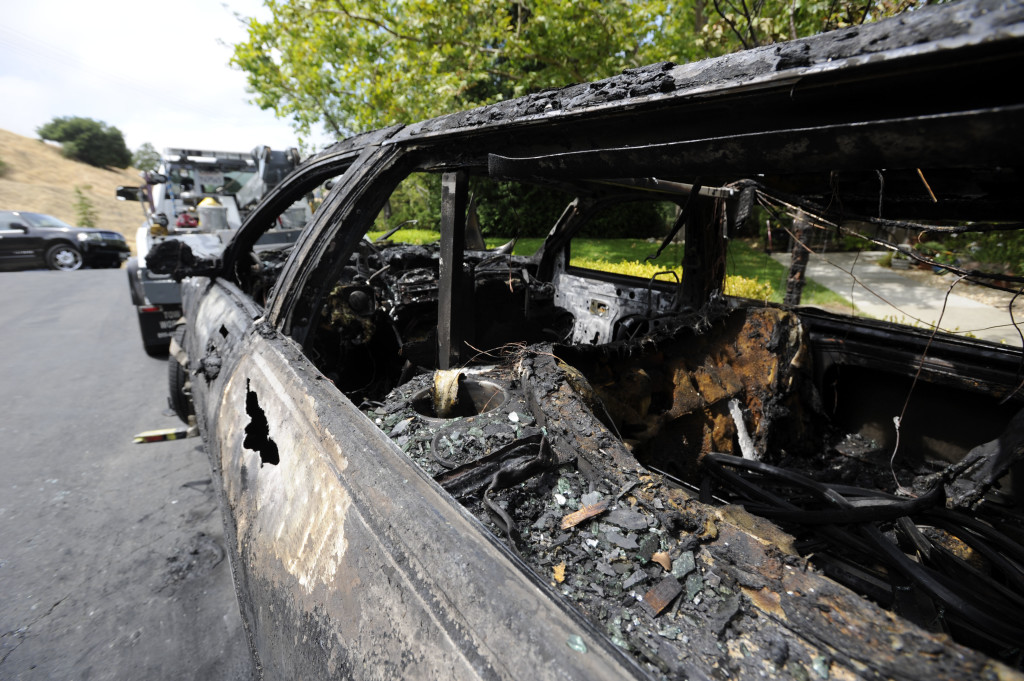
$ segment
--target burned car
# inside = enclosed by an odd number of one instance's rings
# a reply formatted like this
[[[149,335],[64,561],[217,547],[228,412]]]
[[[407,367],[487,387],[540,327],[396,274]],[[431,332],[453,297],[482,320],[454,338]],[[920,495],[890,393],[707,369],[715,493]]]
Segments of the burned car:
[[[923,9],[893,20],[687,65],[662,64],[415,124],[360,134],[313,156],[269,193],[219,259],[202,259],[177,242],[150,253],[150,267],[181,279],[186,323],[175,356],[183,385],[219,485],[236,588],[253,655],[265,678],[1020,678],[1024,604],[1024,524],[1009,474],[1022,458],[1022,354],[1020,348],[791,304],[774,304],[724,295],[729,240],[748,229],[753,205],[795,216],[817,230],[854,231],[878,245],[895,248],[894,230],[1020,229],[1020,164],[1024,154],[1021,91],[1005,83],[1024,58],[1024,15],[1019,6],[975,2]],[[649,201],[666,205],[671,226],[649,252],[676,252],[683,274],[638,278],[574,265],[573,243],[611,213],[627,220]],[[410,180],[435,187],[440,241],[421,246],[366,236]],[[252,247],[296,197],[331,178],[335,185],[298,241],[277,252]],[[481,239],[498,220],[512,225],[534,216],[560,196],[547,237],[531,256]],[[1008,274],[964,271],[973,280],[1024,283]]]

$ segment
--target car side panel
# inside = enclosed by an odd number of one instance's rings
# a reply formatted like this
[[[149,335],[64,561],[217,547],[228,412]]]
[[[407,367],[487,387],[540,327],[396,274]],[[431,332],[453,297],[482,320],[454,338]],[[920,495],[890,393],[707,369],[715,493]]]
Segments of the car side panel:
[[[24,219],[19,213],[12,211],[0,211],[0,265],[15,267],[42,263],[46,245],[41,234]]]
[[[192,379],[214,473],[221,477],[229,547],[241,609],[265,678],[424,678],[477,679],[532,678],[623,678],[643,674],[599,634],[550,595],[545,586],[514,565],[514,559],[461,506],[451,500],[309,362],[293,342],[256,321],[228,285],[212,284],[198,305],[192,304],[202,287],[188,283],[184,294],[198,330],[189,342],[192,369],[209,365],[196,356],[214,347],[223,360],[219,375],[209,382],[202,372]],[[567,642],[578,635],[588,652],[576,652]]]

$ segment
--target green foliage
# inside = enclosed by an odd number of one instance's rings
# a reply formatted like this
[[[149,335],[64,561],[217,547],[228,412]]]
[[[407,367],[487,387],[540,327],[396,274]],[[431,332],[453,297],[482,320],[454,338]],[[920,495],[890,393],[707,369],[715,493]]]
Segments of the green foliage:
[[[442,3],[426,0],[266,0],[272,18],[265,22],[247,19],[248,41],[235,46],[233,63],[245,72],[258,104],[293,120],[299,132],[308,132],[313,123],[322,123],[338,136],[400,122],[408,122],[516,96],[542,88],[583,81],[672,56],[667,49],[653,49],[652,38],[670,3],[663,0],[656,2],[535,0],[530,2],[483,0],[472,2]]]
[[[761,301],[770,301],[776,293],[770,283],[737,275],[726,275],[725,292],[727,295]]]
[[[318,123],[339,137],[400,122],[411,122],[548,88],[609,77],[629,68],[660,61],[683,62],[891,15],[925,0],[832,0],[684,0],[483,0],[443,3],[430,0],[264,0],[271,17],[265,21],[242,17],[249,39],[234,46],[232,64],[245,73],[256,104],[292,121],[299,135],[307,135]]]
[[[916,254],[937,264],[958,267],[965,269],[1020,276],[1024,274],[1024,232],[1015,230],[967,234],[943,234],[936,232],[927,233],[925,240],[914,243],[912,248]],[[890,267],[899,259],[905,264],[909,257],[899,252],[887,252],[878,261],[879,266]],[[949,270],[943,270],[938,273],[944,273]]]
[[[77,186],[77,184],[74,188],[75,201],[73,205],[76,212],[76,221],[78,226],[85,227],[96,227],[98,218],[96,210],[91,200],[86,196],[85,192],[91,189],[91,185]]]
[[[938,263],[949,265],[956,264],[959,258],[955,252],[946,247],[946,245],[937,241],[926,241],[915,244],[914,249],[920,253],[925,257]]]
[[[0,160],[0,177],[4,176],[7,172],[9,168],[8,164],[1,159]]]
[[[675,217],[676,205],[666,202],[642,201],[632,201],[605,207],[597,216],[584,227],[585,236],[595,238],[662,238],[667,235]],[[652,247],[653,253],[657,247]]]
[[[545,237],[573,198],[564,192],[545,187],[516,183],[496,183],[484,178],[472,177],[470,187],[481,230],[485,237],[500,237],[506,240],[516,235],[523,237]]]
[[[727,274],[769,283],[772,287],[771,302],[781,303],[787,275],[787,268],[762,251],[756,250],[742,241],[733,238],[729,243],[727,255]],[[845,307],[850,310],[850,303],[847,299],[812,280],[805,281],[801,304],[806,305]]]
[[[572,257],[571,265],[582,268],[619,274],[649,280],[657,275],[659,280],[667,278],[666,272],[674,273],[676,282],[682,275],[682,266],[666,268],[651,262],[630,261],[610,262],[601,259]],[[725,285],[725,293],[728,295],[763,301],[768,300],[773,296],[774,292],[771,283],[737,275],[727,275]]]
[[[610,262],[617,262],[637,260],[647,262],[646,258],[655,254],[660,244],[643,239],[620,238],[616,239],[599,239],[577,238],[572,240],[570,250],[572,259],[599,260]],[[652,264],[660,270],[670,269],[682,262],[684,247],[682,243],[671,243]]]
[[[160,162],[160,155],[150,142],[144,142],[132,155],[131,165],[135,168],[142,171],[156,171]]]
[[[522,256],[533,256],[544,242],[544,238],[522,238],[517,240],[513,249],[513,255]],[[485,242],[488,248],[492,249],[507,243],[508,240],[503,238],[485,238]]]
[[[35,130],[41,139],[59,142],[62,146],[62,154],[66,157],[100,167],[126,168],[133,159],[121,133],[116,127],[108,126],[106,123],[83,117],[58,117]]]
[[[496,183],[487,178],[470,177],[470,196],[480,228],[485,237],[508,239],[517,235],[521,238],[545,237],[573,198],[568,193],[547,187],[517,183]],[[414,221],[418,229],[440,229],[441,179],[437,173],[416,173],[405,179],[391,195],[385,207],[375,220],[374,230],[381,232],[406,222]],[[621,238],[665,235],[674,215],[674,204],[641,201],[606,207],[586,228],[586,238]]]
[[[434,230],[424,229],[408,229],[404,228],[399,230],[387,239],[391,242],[419,245],[431,244],[440,241],[440,232]],[[386,234],[386,230],[377,231],[376,230],[366,233],[369,239],[374,240]]]
[[[961,264],[967,264],[970,268],[1024,276],[1024,231],[1006,230],[973,235],[969,239],[963,235],[955,239],[950,238],[943,241],[943,247],[954,252]]]
[[[812,35],[819,33],[878,20],[926,4],[928,0],[794,0],[784,1],[762,0],[713,0],[708,9],[708,21],[702,28],[697,44],[712,56]]]
[[[375,220],[373,231],[382,233],[404,223],[414,224],[418,230],[440,230],[441,176],[434,173],[417,173],[409,176],[394,190],[384,208]]]

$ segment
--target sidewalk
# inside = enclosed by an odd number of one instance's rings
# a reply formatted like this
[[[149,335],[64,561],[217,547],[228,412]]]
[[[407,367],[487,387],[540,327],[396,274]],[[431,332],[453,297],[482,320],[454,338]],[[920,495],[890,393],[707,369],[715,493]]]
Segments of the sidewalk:
[[[946,300],[947,289],[954,280],[953,274],[935,278],[941,287],[921,283],[876,264],[883,252],[811,254],[806,273],[806,277],[853,301],[860,315],[921,327],[932,327],[941,318],[941,329],[951,333],[970,334],[974,337],[1021,347],[1021,338],[1013,326],[1007,309],[990,306],[957,294],[956,290],[966,284],[959,283]],[[1014,304],[1014,318],[1024,332],[1024,295]],[[788,269],[791,255],[787,253],[771,256]],[[944,299],[947,306],[943,314]]]

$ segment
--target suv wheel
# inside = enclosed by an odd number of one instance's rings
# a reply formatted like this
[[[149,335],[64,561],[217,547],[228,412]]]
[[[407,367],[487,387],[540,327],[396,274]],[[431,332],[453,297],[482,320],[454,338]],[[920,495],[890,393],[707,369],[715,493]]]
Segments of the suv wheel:
[[[53,246],[46,252],[45,260],[47,265],[50,269],[66,271],[71,271],[81,269],[83,262],[82,254],[75,248],[69,244],[60,243]]]

